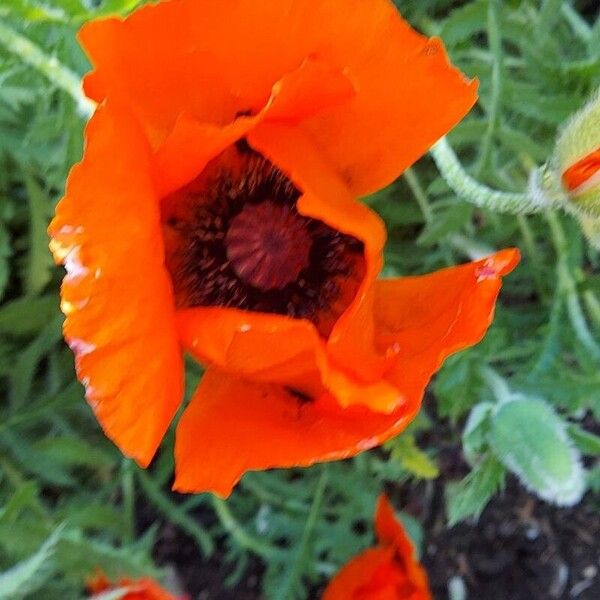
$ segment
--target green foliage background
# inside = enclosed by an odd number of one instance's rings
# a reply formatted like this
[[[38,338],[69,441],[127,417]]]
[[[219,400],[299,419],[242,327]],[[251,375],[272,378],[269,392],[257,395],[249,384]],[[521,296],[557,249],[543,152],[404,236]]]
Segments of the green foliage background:
[[[248,474],[226,504],[208,495],[177,497],[168,491],[173,468],[171,436],[150,471],[144,472],[122,457],[103,436],[74,377],[71,352],[63,345],[57,293],[62,272],[51,264],[45,231],[70,167],[81,156],[83,120],[73,100],[15,53],[0,43],[0,571],[0,598],[83,598],[83,581],[97,566],[112,574],[164,576],[151,557],[160,522],[168,522],[191,537],[199,564],[216,552],[231,564],[230,584],[243,577],[253,555],[264,561],[263,590],[268,599],[306,598],[351,556],[371,543],[370,520],[378,492],[437,476],[436,447],[420,447],[425,432],[442,422],[450,422],[454,445],[462,448],[473,470],[465,480],[447,485],[447,513],[450,524],[479,513],[510,471],[542,498],[561,503],[579,487],[591,490],[584,501],[598,503],[600,471],[595,465],[582,472],[580,454],[598,457],[600,439],[582,427],[600,417],[600,255],[587,245],[576,221],[557,212],[528,217],[501,216],[465,203],[448,188],[427,156],[389,188],[365,200],[384,216],[390,233],[384,274],[422,273],[474,258],[503,247],[518,246],[525,255],[519,268],[507,279],[493,327],[480,345],[449,359],[434,382],[422,416],[409,431],[384,447],[348,461],[302,470]],[[471,174],[493,188],[515,191],[525,190],[529,171],[549,158],[558,127],[600,84],[600,25],[596,0],[472,0],[398,0],[397,5],[414,26],[428,35],[440,35],[460,69],[481,81],[479,106],[448,137]],[[11,28],[81,75],[89,67],[75,40],[76,29],[87,19],[107,14],[125,14],[141,3],[137,0],[0,0],[0,25]],[[524,398],[529,423],[509,405]],[[421,534],[418,522],[406,518],[417,543]],[[147,527],[141,517],[150,508],[157,521]],[[541,458],[534,470],[527,462],[532,455]]]

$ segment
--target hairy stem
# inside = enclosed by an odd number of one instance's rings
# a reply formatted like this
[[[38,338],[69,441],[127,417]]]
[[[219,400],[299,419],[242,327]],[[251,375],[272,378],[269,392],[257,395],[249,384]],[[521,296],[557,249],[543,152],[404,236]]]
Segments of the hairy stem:
[[[431,148],[430,152],[443,178],[459,197],[474,204],[479,207],[486,208],[493,211],[514,214],[527,214],[539,212],[547,207],[524,193],[513,193],[494,190],[478,182],[465,171],[446,138],[442,138]]]

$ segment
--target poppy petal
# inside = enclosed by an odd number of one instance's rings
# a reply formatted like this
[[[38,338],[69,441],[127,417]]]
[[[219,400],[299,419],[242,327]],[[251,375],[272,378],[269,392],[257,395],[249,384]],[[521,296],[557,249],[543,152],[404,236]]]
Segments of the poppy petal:
[[[155,158],[155,178],[160,196],[166,196],[186,184],[201,172],[210,160],[241,138],[263,121],[292,122],[343,102],[355,94],[352,84],[341,71],[316,58],[309,58],[302,63],[298,69],[286,75],[273,86],[268,103],[254,116],[240,115],[231,123],[221,126],[199,121],[187,113],[179,114],[172,129],[158,149]]]
[[[322,600],[399,600],[395,588],[379,590],[375,592],[371,589],[365,589],[378,570],[387,566],[393,562],[393,548],[375,547],[366,550],[347,563],[331,581],[325,590]]]
[[[170,280],[164,268],[158,205],[150,173],[150,152],[144,136],[128,112],[110,102],[96,111],[86,130],[87,143],[84,158],[71,172],[65,196],[58,205],[56,215],[49,228],[52,249],[56,260],[65,264],[67,272],[62,289],[62,308],[66,315],[64,330],[66,338],[75,353],[78,376],[86,388],[86,396],[105,432],[123,451],[144,466],[149,463],[181,401],[183,372],[180,349],[175,333],[173,303]]]
[[[324,343],[310,322],[276,315],[264,314],[232,309],[195,308],[176,312],[176,321],[181,343],[198,361],[255,381],[285,385],[312,396],[319,396],[325,388],[342,407],[362,405],[379,412],[391,413],[403,403],[403,398],[392,384],[382,380],[369,384],[362,384],[335,367],[328,358]]]
[[[386,237],[385,227],[379,216],[367,206],[356,201],[344,184],[323,160],[310,140],[296,127],[267,123],[263,123],[248,134],[249,143],[278,166],[296,183],[303,193],[297,204],[299,212],[318,219],[339,230],[355,237],[363,242],[367,269],[363,282],[354,300],[337,322],[328,340],[328,352],[334,362],[350,372],[359,381],[375,381],[381,377],[386,360],[384,355],[376,352],[374,340],[373,299],[373,283],[382,265],[382,252]]]
[[[405,427],[415,415],[404,407],[391,414],[380,414],[361,407],[340,408],[336,401],[325,394],[317,398],[301,398],[292,390],[279,385],[251,382],[233,377],[211,367],[205,374],[195,394],[178,424],[175,449],[176,463],[176,477],[174,489],[181,492],[211,491],[221,496],[227,496],[245,471],[281,467],[308,466],[317,462],[346,458],[373,447]],[[416,404],[406,402],[407,407]]]
[[[402,559],[404,569],[410,581],[418,588],[422,590],[428,590],[428,582],[426,572],[418,561],[414,546],[397,516],[387,496],[383,494],[378,498],[375,516],[375,528],[378,540],[383,545],[392,546],[396,552],[396,556]],[[429,594],[425,598],[430,598]]]
[[[297,115],[307,117],[302,127],[328,162],[334,165],[353,193],[362,195],[388,184],[463,117],[476,101],[477,83],[468,81],[450,64],[439,39],[429,39],[412,30],[389,0],[373,0],[367,3],[342,0],[315,0],[308,5],[304,0],[221,0],[215,3],[204,0],[176,0],[143,7],[124,20],[107,19],[85,24],[79,36],[96,70],[85,79],[85,91],[98,102],[108,95],[125,98],[143,121],[153,142],[159,143],[173,127],[179,115],[184,112],[201,122],[222,126],[232,122],[240,112],[259,112],[268,100],[273,84],[315,56],[347,74],[357,92],[350,100],[314,116],[299,109]]]
[[[376,281],[375,308],[378,347],[382,350],[393,348],[397,351],[393,368],[387,377],[395,382],[404,394],[411,395],[420,390],[448,356],[480,341],[492,321],[497,297],[501,286],[501,277],[511,272],[519,261],[519,250],[507,249],[484,259],[470,263],[441,270],[428,275]]]
[[[431,600],[426,572],[417,560],[415,550],[400,521],[396,516],[387,496],[381,495],[378,500],[375,518],[375,527],[378,539],[378,545],[365,551],[346,564],[332,580],[325,591],[323,600]]]

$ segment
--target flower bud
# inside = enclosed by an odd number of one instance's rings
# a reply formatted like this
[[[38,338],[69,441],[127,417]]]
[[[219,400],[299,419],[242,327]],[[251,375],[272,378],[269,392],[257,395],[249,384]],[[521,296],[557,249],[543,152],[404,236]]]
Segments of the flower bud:
[[[600,89],[586,105],[570,119],[564,127],[557,141],[553,161],[554,170],[559,177],[570,208],[580,215],[585,215],[592,218],[600,218]]]

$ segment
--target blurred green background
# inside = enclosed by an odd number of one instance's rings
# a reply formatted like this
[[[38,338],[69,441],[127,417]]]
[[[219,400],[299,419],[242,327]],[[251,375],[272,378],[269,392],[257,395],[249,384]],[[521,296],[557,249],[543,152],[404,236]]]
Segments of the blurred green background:
[[[422,551],[436,598],[503,600],[600,597],[598,495],[600,491],[600,254],[587,244],[576,221],[555,211],[532,216],[503,216],[467,204],[446,186],[430,157],[425,157],[389,188],[365,200],[384,217],[389,230],[385,274],[424,273],[514,245],[523,251],[523,262],[507,280],[492,329],[480,345],[449,359],[431,386],[420,417],[407,432],[384,447],[347,461],[309,469],[248,474],[227,503],[208,495],[178,496],[169,491],[172,472],[172,435],[147,473],[125,459],[104,437],[75,378],[71,353],[62,341],[58,293],[62,270],[52,265],[46,229],[70,168],[81,156],[84,118],[73,99],[31,65],[31,47],[15,44],[15,33],[81,76],[89,66],[74,37],[78,27],[89,18],[126,13],[142,3],[137,0],[0,0],[0,572],[0,598],[76,599],[84,597],[84,580],[98,567],[113,575],[154,575],[175,589],[203,599],[318,598],[320,589],[345,561],[372,542],[372,512],[377,494],[387,489]],[[422,33],[442,36],[456,65],[481,81],[479,104],[448,138],[467,170],[482,183],[501,190],[524,191],[530,170],[550,158],[558,128],[600,86],[600,27],[598,0],[472,0],[396,1],[403,15]],[[499,393],[521,400],[518,410],[499,408]],[[560,509],[552,505],[576,501],[587,492],[576,508]],[[200,372],[190,363],[189,390]],[[492,499],[478,524],[475,519]]]

